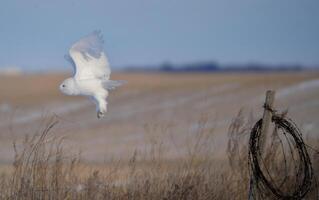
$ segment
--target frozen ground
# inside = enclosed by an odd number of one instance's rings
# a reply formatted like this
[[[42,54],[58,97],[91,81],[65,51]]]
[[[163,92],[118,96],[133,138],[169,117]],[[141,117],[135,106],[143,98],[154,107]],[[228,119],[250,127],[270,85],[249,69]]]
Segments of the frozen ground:
[[[136,151],[142,151],[148,147],[154,138],[165,143],[164,154],[168,160],[178,158],[186,150],[188,141],[196,131],[203,116],[208,116],[206,129],[212,129],[215,139],[212,143],[216,148],[216,156],[221,156],[226,144],[227,128],[233,118],[242,107],[247,115],[252,112],[255,119],[261,116],[264,94],[267,89],[276,89],[276,108],[280,110],[289,109],[289,115],[300,126],[304,133],[315,136],[319,127],[319,73],[315,72],[301,73],[252,73],[176,74],[128,73],[115,74],[112,78],[128,80],[128,84],[116,91],[111,93],[109,99],[109,111],[104,119],[97,120],[94,105],[85,98],[63,96],[58,90],[58,84],[67,76],[62,74],[17,76],[6,76],[0,77],[0,163],[10,162],[13,157],[12,141],[21,139],[27,134],[31,135],[40,127],[44,118],[53,114],[57,115],[60,121],[53,134],[67,136],[66,147],[73,151],[81,150],[83,159],[92,162],[100,162],[112,158],[128,159]]]

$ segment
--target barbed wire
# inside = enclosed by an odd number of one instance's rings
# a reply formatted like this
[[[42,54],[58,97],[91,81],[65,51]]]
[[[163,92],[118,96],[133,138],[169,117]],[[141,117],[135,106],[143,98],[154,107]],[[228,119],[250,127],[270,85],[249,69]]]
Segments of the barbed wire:
[[[281,115],[276,114],[276,111],[266,106],[263,107],[273,113],[272,121],[275,125],[275,128],[281,129],[284,136],[288,143],[291,155],[293,153],[292,147],[288,139],[289,134],[294,142],[294,147],[297,150],[299,157],[298,161],[293,158],[293,161],[296,168],[295,173],[295,182],[291,184],[295,187],[290,192],[284,191],[283,187],[282,187],[287,178],[287,174],[285,176],[281,184],[276,184],[272,177],[262,158],[261,146],[261,135],[262,119],[259,120],[254,126],[251,132],[249,143],[249,163],[251,171],[251,186],[254,185],[249,189],[254,190],[253,193],[257,192],[260,197],[271,197],[277,199],[288,199],[297,200],[304,198],[309,191],[311,190],[314,178],[314,174],[310,157],[307,151],[307,146],[303,140],[301,132],[293,121],[285,117],[285,114]],[[285,168],[287,163],[285,152],[284,155]],[[282,146],[282,141],[280,141],[280,142]],[[285,172],[287,173],[287,167]],[[254,197],[257,194],[253,194]]]

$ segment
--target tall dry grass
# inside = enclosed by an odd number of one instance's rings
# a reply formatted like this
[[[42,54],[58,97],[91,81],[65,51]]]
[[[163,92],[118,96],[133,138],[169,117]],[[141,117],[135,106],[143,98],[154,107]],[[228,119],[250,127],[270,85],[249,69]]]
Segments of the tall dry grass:
[[[161,199],[165,200],[182,199],[247,199],[249,173],[247,157],[248,153],[247,145],[250,130],[254,122],[253,117],[245,117],[243,112],[239,112],[230,125],[228,133],[227,159],[223,160],[213,158],[214,149],[211,144],[214,139],[214,131],[207,126],[207,115],[200,118],[197,129],[188,143],[186,153],[178,160],[166,160],[162,154],[165,148],[165,144],[150,133],[149,139],[151,146],[149,151],[141,152],[135,151],[128,163],[117,160],[111,161],[103,166],[93,167],[88,167],[80,161],[80,156],[67,154],[63,145],[64,138],[55,137],[50,132],[57,123],[55,117],[45,122],[44,128],[30,137],[26,137],[22,143],[14,143],[15,156],[12,173],[4,174],[0,177],[0,199],[134,199]],[[158,125],[146,125],[146,131],[152,133],[157,132],[168,132],[170,127]],[[313,154],[313,164],[316,172],[319,172],[319,160],[317,155]],[[312,146],[319,145],[319,141],[315,142],[312,138]]]

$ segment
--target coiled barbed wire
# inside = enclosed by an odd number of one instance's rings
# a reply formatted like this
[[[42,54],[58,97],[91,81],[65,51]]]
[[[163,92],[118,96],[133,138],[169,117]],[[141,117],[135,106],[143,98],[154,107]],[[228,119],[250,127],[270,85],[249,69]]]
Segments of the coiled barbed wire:
[[[292,137],[299,156],[298,168],[295,175],[296,177],[294,185],[295,185],[294,191],[288,193],[288,192],[282,190],[281,187],[283,183],[278,186],[271,177],[267,168],[266,167],[263,162],[261,154],[261,135],[262,119],[259,120],[254,126],[251,132],[249,143],[249,163],[251,170],[251,183],[258,192],[260,196],[268,196],[272,195],[272,198],[277,199],[287,199],[298,200],[303,198],[311,189],[314,175],[311,160],[309,154],[308,154],[306,145],[303,140],[301,132],[293,121],[282,116],[275,114],[275,111],[265,107],[273,113],[272,122],[275,123],[275,127],[281,129],[287,140],[287,133]],[[267,173],[270,178],[267,179],[265,173]],[[265,166],[262,171],[262,165]],[[284,180],[287,178],[285,176]],[[285,162],[286,165],[286,159]]]

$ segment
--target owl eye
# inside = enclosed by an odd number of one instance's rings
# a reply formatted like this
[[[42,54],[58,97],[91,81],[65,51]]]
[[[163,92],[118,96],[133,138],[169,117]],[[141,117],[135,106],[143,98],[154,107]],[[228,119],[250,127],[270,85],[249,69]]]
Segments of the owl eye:
[[[67,86],[63,84],[62,87],[65,88]]]

